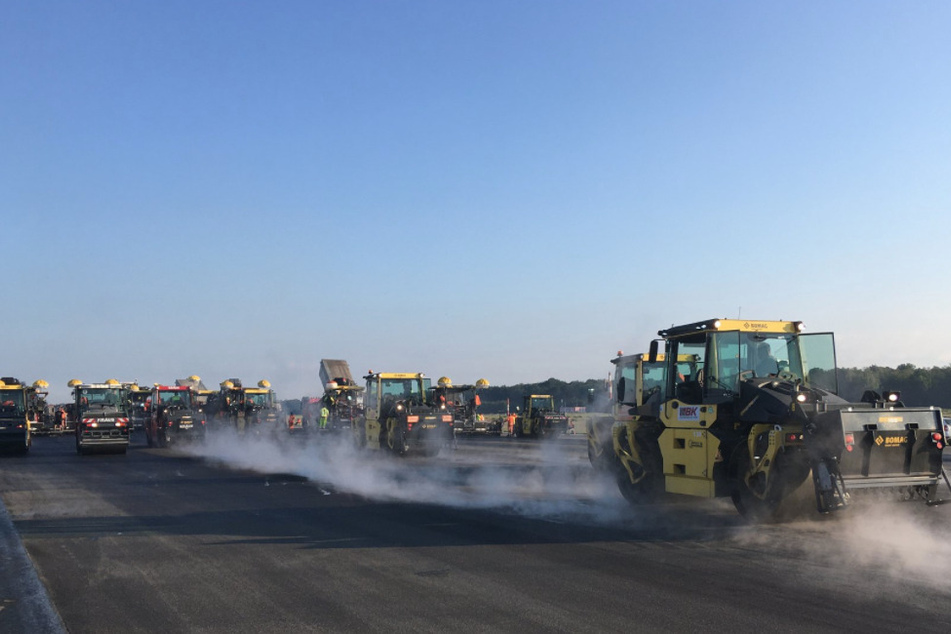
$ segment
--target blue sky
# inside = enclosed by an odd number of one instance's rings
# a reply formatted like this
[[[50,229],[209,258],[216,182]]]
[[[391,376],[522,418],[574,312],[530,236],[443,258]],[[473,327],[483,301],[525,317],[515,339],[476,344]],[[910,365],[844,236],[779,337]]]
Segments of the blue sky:
[[[226,378],[269,379],[285,399],[316,393],[319,358],[347,358],[354,371],[420,371],[466,383],[484,377],[494,384],[604,377],[616,350],[641,351],[661,327],[718,316],[803,320],[811,331],[835,330],[841,366],[951,364],[947,267],[951,219],[951,4],[944,2],[414,2],[36,2],[7,0],[0,7],[0,161],[5,341],[0,374],[51,381],[54,398],[66,398],[68,379],[160,382],[197,373],[212,385]]]

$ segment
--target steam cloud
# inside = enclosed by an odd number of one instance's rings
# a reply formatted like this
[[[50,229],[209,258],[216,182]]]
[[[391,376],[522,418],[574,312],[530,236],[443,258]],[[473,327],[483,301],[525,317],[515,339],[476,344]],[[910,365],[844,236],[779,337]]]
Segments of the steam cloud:
[[[947,583],[947,563],[951,558],[951,506],[927,507],[921,502],[878,502],[860,501],[847,511],[823,518],[816,515],[787,523],[747,526],[727,500],[684,500],[670,504],[633,509],[620,496],[612,479],[601,475],[589,466],[583,441],[541,442],[529,447],[506,447],[504,438],[495,443],[460,442],[455,452],[444,449],[438,458],[397,458],[388,454],[355,449],[346,437],[270,440],[221,432],[209,435],[205,444],[182,447],[185,453],[234,468],[254,470],[264,474],[285,474],[303,477],[328,494],[344,492],[376,500],[433,504],[459,508],[495,509],[524,516],[649,531],[657,539],[722,540],[723,546],[764,551],[801,564],[797,574],[807,575],[822,569],[825,583],[855,583],[857,569],[919,584]]]
[[[462,508],[497,508],[535,517],[572,517],[601,522],[619,520],[628,510],[613,482],[599,475],[589,466],[583,441],[543,442],[531,447],[505,452],[488,450],[506,443],[502,438],[497,443],[460,442],[455,452],[446,448],[435,458],[411,457],[399,458],[386,453],[355,449],[348,437],[328,435],[314,439],[287,438],[277,441],[264,437],[240,437],[228,431],[210,434],[204,444],[184,446],[182,452],[235,468],[248,469],[267,474],[289,474],[305,478],[327,492],[345,492],[376,500],[415,502]]]

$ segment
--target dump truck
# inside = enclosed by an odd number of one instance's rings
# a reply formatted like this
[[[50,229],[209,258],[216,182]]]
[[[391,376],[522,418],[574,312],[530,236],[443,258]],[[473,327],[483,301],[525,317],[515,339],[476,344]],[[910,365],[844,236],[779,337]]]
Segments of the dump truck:
[[[651,345],[647,363],[659,361],[659,343],[664,343],[664,383],[659,398],[642,399],[631,419],[614,430],[614,450],[620,466],[617,479],[622,495],[636,505],[668,493],[708,498],[730,497],[740,514],[753,519],[773,518],[792,493],[811,479],[818,513],[830,513],[849,507],[858,491],[891,490],[937,504],[940,483],[951,487],[941,463],[944,444],[940,409],[932,407],[904,407],[897,393],[867,393],[861,402],[853,403],[839,397],[833,333],[805,333],[802,322],[712,319],[661,330]]]
[[[430,456],[438,454],[443,447],[451,446],[453,441],[453,415],[444,404],[438,404],[432,401],[431,380],[420,373],[386,373],[372,372],[364,377],[366,388],[363,415],[354,422],[353,430],[355,445],[374,450],[383,449],[401,457],[409,453],[420,453]]]
[[[444,404],[453,415],[455,433],[464,435],[477,434],[500,434],[502,425],[500,419],[488,420],[478,411],[482,401],[478,391],[489,386],[489,382],[485,378],[477,380],[475,384],[468,384],[454,385],[449,377],[438,378],[436,387],[431,388],[433,402]]]
[[[556,410],[553,395],[529,394],[524,396],[522,407],[517,411],[513,432],[515,437],[552,438],[566,433],[568,429],[568,417]]]
[[[102,383],[84,383],[76,378],[67,383],[72,390],[74,401],[73,413],[75,417],[75,439],[77,452],[81,455],[97,452],[126,453],[129,445],[130,435],[130,418],[127,407],[127,390],[117,379],[110,379]]]
[[[305,429],[319,433],[349,433],[356,422],[363,420],[363,399],[364,387],[358,385],[354,382],[347,360],[321,359],[319,377],[324,390],[323,396],[318,399],[308,399],[302,402]]]
[[[147,403],[149,415],[145,428],[147,446],[164,448],[185,441],[199,441],[205,438],[206,421],[194,404],[194,393],[191,385],[169,385],[155,384]]]
[[[15,377],[1,377],[0,382],[0,449],[22,454],[28,454],[32,444],[32,433],[30,417],[30,403],[36,392],[36,386],[28,386]]]

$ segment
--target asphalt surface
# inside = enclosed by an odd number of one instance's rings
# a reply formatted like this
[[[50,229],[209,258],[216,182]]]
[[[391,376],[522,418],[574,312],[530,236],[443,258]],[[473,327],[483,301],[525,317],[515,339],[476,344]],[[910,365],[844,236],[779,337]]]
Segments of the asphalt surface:
[[[0,632],[374,632],[853,631],[951,631],[951,564],[951,505],[929,508],[920,503],[872,502],[833,519],[810,517],[787,523],[749,526],[723,501],[674,500],[648,508],[630,509],[609,483],[587,466],[583,441],[466,440],[435,458],[400,459],[321,448],[296,439],[280,444],[223,437],[192,449],[146,449],[140,433],[127,455],[76,456],[70,438],[38,438],[29,457],[0,456],[0,520]]]

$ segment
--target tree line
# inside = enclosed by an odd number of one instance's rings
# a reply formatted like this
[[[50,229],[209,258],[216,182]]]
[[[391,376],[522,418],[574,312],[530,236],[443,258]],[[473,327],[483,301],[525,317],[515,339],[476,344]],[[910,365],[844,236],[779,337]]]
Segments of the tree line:
[[[938,406],[942,408],[951,408],[951,365],[941,367],[919,368],[912,364],[901,364],[896,368],[873,366],[865,368],[840,368],[838,372],[839,395],[851,401],[859,400],[866,389],[871,389],[880,393],[884,390],[901,392],[901,401],[907,406]]]
[[[936,406],[951,410],[951,365],[940,367],[920,368],[910,364],[902,364],[897,367],[872,366],[864,368],[839,368],[837,374],[838,394],[850,402],[859,402],[866,390],[883,391],[901,391],[901,401],[907,406]],[[553,378],[537,383],[522,383],[509,386],[492,386],[480,389],[479,394],[481,403],[479,411],[484,414],[501,414],[522,406],[523,396],[531,394],[547,394],[553,396],[556,407],[584,407],[589,411],[610,411],[608,396],[609,387],[605,379],[592,379],[567,382]],[[284,401],[285,410],[300,414],[300,401]]]
[[[907,406],[936,406],[951,410],[951,365],[941,367],[919,368],[912,364],[902,364],[897,367],[873,366],[862,368],[839,368],[837,373],[838,395],[851,402],[859,402],[866,390],[901,392],[901,400]],[[608,397],[608,387],[605,380],[592,379],[567,382],[552,378],[542,382],[490,387],[480,390],[481,412],[490,414],[506,412],[506,400],[512,410],[521,405],[525,394],[549,394],[554,397],[556,407],[585,407],[590,411],[605,411]]]

